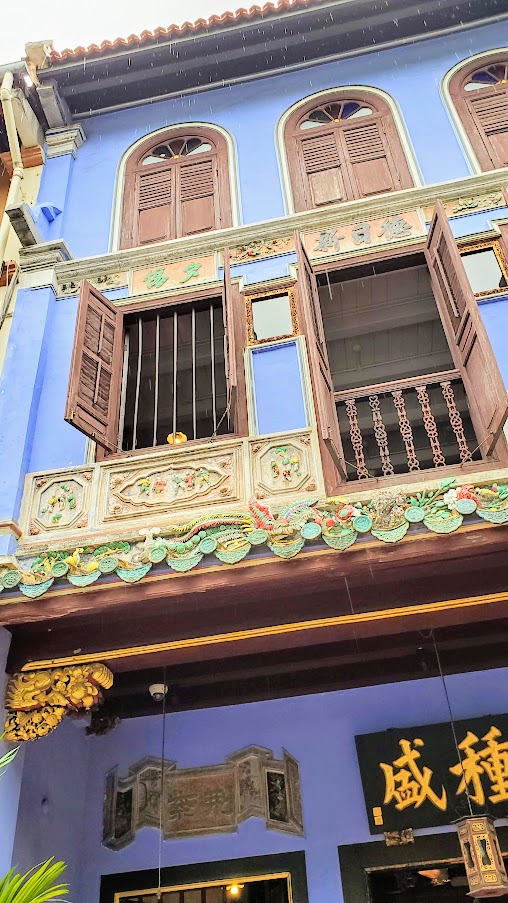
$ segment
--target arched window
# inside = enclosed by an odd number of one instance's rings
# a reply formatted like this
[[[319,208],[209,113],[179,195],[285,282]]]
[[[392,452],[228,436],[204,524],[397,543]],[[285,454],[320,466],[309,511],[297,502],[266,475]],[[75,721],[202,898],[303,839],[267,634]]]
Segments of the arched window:
[[[508,165],[508,55],[501,57],[491,57],[481,62],[477,59],[456,72],[451,79],[449,89],[451,97],[467,134],[480,166],[483,171],[500,168]]]
[[[128,248],[183,237],[232,225],[232,216],[226,139],[217,131],[203,127],[183,127],[181,131],[170,130],[148,138],[129,158],[126,168],[120,248]]]
[[[389,106],[378,96],[370,92],[354,90],[340,95],[335,92],[313,99],[297,108],[288,118],[285,128],[285,140],[295,208],[298,211],[396,190],[412,186],[413,182]]]

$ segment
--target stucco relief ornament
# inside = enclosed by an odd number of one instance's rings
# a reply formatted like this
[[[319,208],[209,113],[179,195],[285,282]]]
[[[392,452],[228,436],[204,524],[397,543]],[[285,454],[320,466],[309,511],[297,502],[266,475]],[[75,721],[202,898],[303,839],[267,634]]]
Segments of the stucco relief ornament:
[[[6,691],[5,704],[7,711],[4,734],[4,739],[8,741],[24,741],[36,739],[50,733],[62,720],[64,715],[90,709],[102,700],[102,689],[109,689],[113,682],[113,674],[104,664],[87,664],[83,665],[36,671],[19,672],[9,680]]]
[[[508,484],[457,485],[454,478],[448,478],[432,489],[423,489],[409,496],[401,488],[375,492],[367,501],[351,501],[346,497],[334,497],[320,501],[310,493],[311,485],[304,484],[310,495],[289,505],[266,505],[257,496],[251,499],[247,510],[206,513],[185,524],[167,524],[139,533],[145,538],[137,542],[118,540],[96,546],[81,546],[72,550],[46,551],[35,557],[19,559],[13,556],[0,557],[0,591],[19,593],[30,598],[42,596],[56,581],[65,578],[75,587],[87,587],[105,575],[115,575],[125,583],[137,583],[155,566],[182,573],[189,571],[211,556],[226,564],[237,564],[257,547],[265,547],[278,558],[293,558],[307,543],[322,543],[338,551],[344,551],[364,536],[371,536],[384,543],[398,543],[410,531],[427,530],[434,533],[450,533],[459,530],[466,516],[498,524],[508,523]],[[219,491],[229,488],[226,480]]]

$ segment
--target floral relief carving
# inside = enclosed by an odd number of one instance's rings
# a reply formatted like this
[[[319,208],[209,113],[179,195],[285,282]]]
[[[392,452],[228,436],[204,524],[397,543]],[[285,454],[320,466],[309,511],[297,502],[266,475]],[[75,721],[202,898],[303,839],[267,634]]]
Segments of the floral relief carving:
[[[234,465],[233,453],[226,456],[223,452],[216,456],[208,455],[205,463],[202,457],[185,458],[181,456],[177,461],[163,461],[157,468],[145,466],[136,471],[111,475],[108,490],[109,500],[108,511],[110,517],[153,510],[160,511],[171,507],[186,506],[194,501],[219,499],[233,494],[232,473]]]
[[[306,487],[310,480],[315,484],[310,468],[310,447],[298,437],[291,441],[256,443],[251,446],[251,451],[253,455],[253,466],[256,489],[256,496],[259,498]]]
[[[92,472],[81,473],[67,479],[40,479],[35,482],[32,503],[32,517],[30,529],[30,535],[37,535],[41,528],[45,530],[53,530],[59,528],[76,528],[83,518]]]

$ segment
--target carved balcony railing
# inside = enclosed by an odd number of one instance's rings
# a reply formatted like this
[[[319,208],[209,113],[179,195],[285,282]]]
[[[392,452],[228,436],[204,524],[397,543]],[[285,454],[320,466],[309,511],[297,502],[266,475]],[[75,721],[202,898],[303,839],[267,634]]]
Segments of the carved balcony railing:
[[[465,391],[459,371],[452,370],[344,391],[334,393],[340,427],[348,478],[361,480],[452,465],[469,463],[481,457],[469,412]]]

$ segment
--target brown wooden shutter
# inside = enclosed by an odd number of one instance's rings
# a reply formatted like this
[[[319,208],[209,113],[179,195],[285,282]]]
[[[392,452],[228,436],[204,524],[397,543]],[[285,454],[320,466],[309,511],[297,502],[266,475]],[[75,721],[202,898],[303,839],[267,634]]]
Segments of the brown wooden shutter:
[[[220,227],[218,181],[217,166],[215,158],[211,158],[179,165],[179,179],[180,202],[179,219],[181,225],[178,230],[180,237],[211,230]]]
[[[117,450],[118,429],[123,351],[123,313],[88,282],[84,281],[81,285],[65,415],[66,420],[107,450]]]
[[[488,95],[481,91],[479,96],[467,98],[473,118],[478,127],[493,166],[499,168],[508,165],[508,89],[500,90],[496,88]]]
[[[508,394],[494,356],[478,306],[470,285],[442,203],[438,200],[429,230],[426,252],[434,293],[443,324],[456,365],[461,372],[478,441],[484,455],[491,453],[499,438],[508,415]]]
[[[156,169],[152,171],[138,173],[137,180],[137,227],[136,244],[141,245],[165,240],[175,237],[174,214],[173,203],[174,197],[174,169],[168,167],[166,170]]]
[[[345,158],[350,171],[356,197],[366,197],[370,195],[396,190],[401,187],[401,180],[391,152],[382,118],[366,117],[352,124],[344,125],[341,136],[343,142]]]
[[[336,134],[335,130],[327,133],[300,138],[301,163],[303,170],[304,190],[307,197],[307,207],[315,207],[337,202],[348,198],[350,194],[347,183],[347,174],[344,179],[343,165],[340,159]]]
[[[230,424],[235,428],[237,420],[238,381],[237,360],[236,325],[233,304],[234,295],[231,280],[229,251],[224,251],[223,315],[224,329],[224,348],[228,403]]]
[[[344,458],[333,394],[334,390],[327,352],[316,279],[299,235],[295,232],[295,238],[298,256],[298,282],[301,305],[301,317],[306,326],[305,330],[307,341],[314,394],[320,446],[324,450],[323,461],[327,491],[331,491],[337,482],[337,469],[344,480],[345,478]]]

